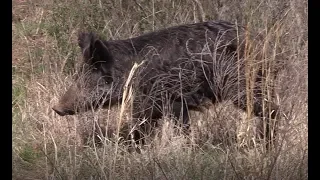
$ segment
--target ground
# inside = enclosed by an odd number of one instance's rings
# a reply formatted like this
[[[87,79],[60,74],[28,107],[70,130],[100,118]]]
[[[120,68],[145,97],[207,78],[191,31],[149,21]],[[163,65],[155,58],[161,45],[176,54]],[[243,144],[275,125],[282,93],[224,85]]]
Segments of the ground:
[[[278,1],[274,0],[265,2],[248,0],[231,2],[224,0],[215,1],[203,0],[177,1],[166,0],[164,1],[128,0],[107,2],[97,1],[66,2],[61,0],[31,1],[13,0],[12,41],[12,64],[13,98],[12,107],[13,179],[163,179],[308,179],[308,149],[307,118],[308,114],[307,95],[308,86],[307,81],[308,32],[307,27],[307,0]],[[119,39],[137,36],[146,32],[179,24],[198,22],[202,20],[217,20],[219,19],[234,22],[245,25],[253,31],[263,33],[276,48],[265,56],[272,59],[272,53],[280,54],[285,66],[280,72],[277,80],[276,101],[280,106],[283,113],[280,121],[279,140],[280,147],[268,153],[259,143],[251,145],[254,118],[250,118],[247,114],[236,109],[228,102],[211,107],[203,113],[191,111],[191,135],[185,136],[172,126],[170,118],[164,118],[162,127],[158,129],[154,135],[148,139],[149,143],[141,149],[140,153],[128,151],[128,145],[112,143],[113,138],[107,139],[102,147],[88,146],[83,144],[81,134],[91,129],[93,122],[107,123],[113,126],[118,122],[120,107],[75,116],[59,117],[50,109],[58,100],[60,96],[72,82],[72,78],[82,58],[76,40],[77,30],[82,29],[94,31],[108,39]],[[131,119],[125,117],[126,122]]]

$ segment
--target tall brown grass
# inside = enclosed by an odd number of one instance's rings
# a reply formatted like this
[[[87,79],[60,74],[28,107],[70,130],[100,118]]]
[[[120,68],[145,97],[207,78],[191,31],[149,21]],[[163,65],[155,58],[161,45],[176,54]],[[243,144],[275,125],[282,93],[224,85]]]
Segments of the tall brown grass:
[[[12,71],[13,89],[12,93],[13,133],[13,179],[307,179],[308,144],[307,127],[308,108],[307,79],[308,38],[307,25],[307,0],[274,1],[244,1],[174,0],[154,1],[140,0],[102,1],[98,0],[88,1],[65,1],[59,0],[37,1],[23,1],[13,0],[13,64]],[[109,39],[118,39],[132,37],[154,30],[174,25],[216,19],[226,20],[247,26],[251,31],[256,32],[264,37],[262,45],[258,47],[251,47],[253,52],[262,52],[265,71],[267,75],[265,93],[266,99],[271,99],[270,83],[275,87],[276,101],[282,112],[279,122],[278,138],[279,148],[269,153],[253,139],[254,124],[258,119],[249,113],[235,109],[229,101],[216,105],[203,112],[191,112],[191,133],[186,137],[177,127],[175,129],[170,116],[164,117],[159,128],[155,129],[151,136],[147,137],[147,145],[139,147],[140,153],[128,150],[133,145],[124,143],[117,134],[121,131],[120,124],[127,124],[128,133],[135,127],[130,120],[130,98],[120,106],[73,116],[59,117],[50,108],[72,82],[72,76],[77,70],[81,57],[76,41],[76,32],[80,29],[92,30]],[[84,144],[84,137],[92,141],[97,141],[93,135],[99,126],[108,131],[97,131],[102,143],[99,147],[95,142],[90,145]],[[247,81],[253,81],[255,66],[250,63],[250,55],[248,54],[248,68]],[[276,61],[280,62],[281,67],[276,80],[272,81],[271,74]],[[128,96],[132,92],[128,83]],[[248,82],[248,93],[251,87]]]

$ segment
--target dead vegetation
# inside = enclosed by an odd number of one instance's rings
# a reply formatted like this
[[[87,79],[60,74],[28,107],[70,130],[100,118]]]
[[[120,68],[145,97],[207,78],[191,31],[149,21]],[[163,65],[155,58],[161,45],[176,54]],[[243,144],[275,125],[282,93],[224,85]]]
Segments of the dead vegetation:
[[[13,133],[13,179],[308,179],[308,141],[307,130],[308,105],[307,62],[308,56],[307,1],[301,0],[279,1],[211,1],[203,0],[185,1],[181,0],[149,1],[142,0],[128,1],[76,1],[68,2],[57,0],[43,1],[17,1],[13,0],[13,64],[12,71],[13,89],[12,93]],[[253,124],[256,118],[236,109],[228,102],[215,106],[203,112],[191,112],[191,131],[188,137],[183,135],[178,128],[174,128],[170,117],[165,117],[161,124],[147,140],[147,146],[139,147],[140,153],[130,150],[130,146],[118,140],[121,136],[116,135],[120,118],[130,132],[132,126],[129,112],[130,100],[126,105],[75,116],[59,117],[50,109],[70,84],[74,73],[81,58],[75,39],[77,30],[83,28],[97,32],[108,39],[121,39],[136,36],[146,32],[174,25],[217,19],[221,19],[244,25],[266,37],[264,45],[259,50],[265,52],[265,59],[272,61],[276,54],[282,63],[282,67],[275,82],[276,92],[276,101],[283,113],[279,125],[279,148],[271,152],[267,152],[252,139]],[[92,132],[97,128],[94,124],[98,124],[109,131],[98,133],[101,138],[106,133],[108,138],[95,139]],[[89,141],[101,141],[103,145],[83,144],[83,137],[87,137]]]

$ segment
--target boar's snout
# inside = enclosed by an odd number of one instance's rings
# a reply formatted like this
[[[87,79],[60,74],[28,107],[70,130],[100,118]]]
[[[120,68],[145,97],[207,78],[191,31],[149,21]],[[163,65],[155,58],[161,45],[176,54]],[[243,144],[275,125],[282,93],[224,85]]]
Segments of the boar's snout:
[[[61,106],[57,105],[52,108],[58,115],[63,116],[68,115],[72,115],[76,113],[72,110],[63,108]]]
[[[67,91],[59,100],[52,108],[55,112],[61,116],[70,115],[74,115],[75,113],[75,105],[77,101],[79,94],[79,90],[76,86],[72,85]]]

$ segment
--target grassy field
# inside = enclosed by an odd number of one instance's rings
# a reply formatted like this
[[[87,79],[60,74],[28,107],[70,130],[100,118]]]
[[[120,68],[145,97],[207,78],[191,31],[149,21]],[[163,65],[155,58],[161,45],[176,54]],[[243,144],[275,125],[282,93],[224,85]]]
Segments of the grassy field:
[[[270,0],[266,1],[250,0],[235,1],[225,0],[112,0],[108,1],[94,0],[65,1],[61,0],[13,0],[12,39],[12,66],[13,96],[12,107],[13,179],[143,179],[280,179],[308,179],[308,131],[307,126],[308,120],[307,67],[308,57],[307,0]],[[267,152],[257,144],[253,146],[246,146],[252,129],[248,123],[253,119],[236,109],[228,102],[212,107],[203,113],[191,111],[191,134],[186,137],[173,128],[170,119],[164,118],[161,128],[157,129],[153,136],[149,137],[147,145],[141,149],[140,153],[128,151],[129,145],[112,143],[112,138],[105,138],[103,147],[87,146],[82,143],[83,136],[90,133],[96,123],[107,123],[111,126],[116,126],[120,107],[81,114],[74,116],[60,117],[51,109],[72,82],[72,78],[81,60],[81,54],[76,41],[78,30],[91,30],[108,39],[122,39],[137,36],[149,31],[180,24],[198,22],[207,20],[225,20],[247,26],[251,30],[268,37],[284,65],[276,81],[276,101],[284,113],[279,122],[279,147],[271,152]],[[233,137],[238,137],[236,142]]]

